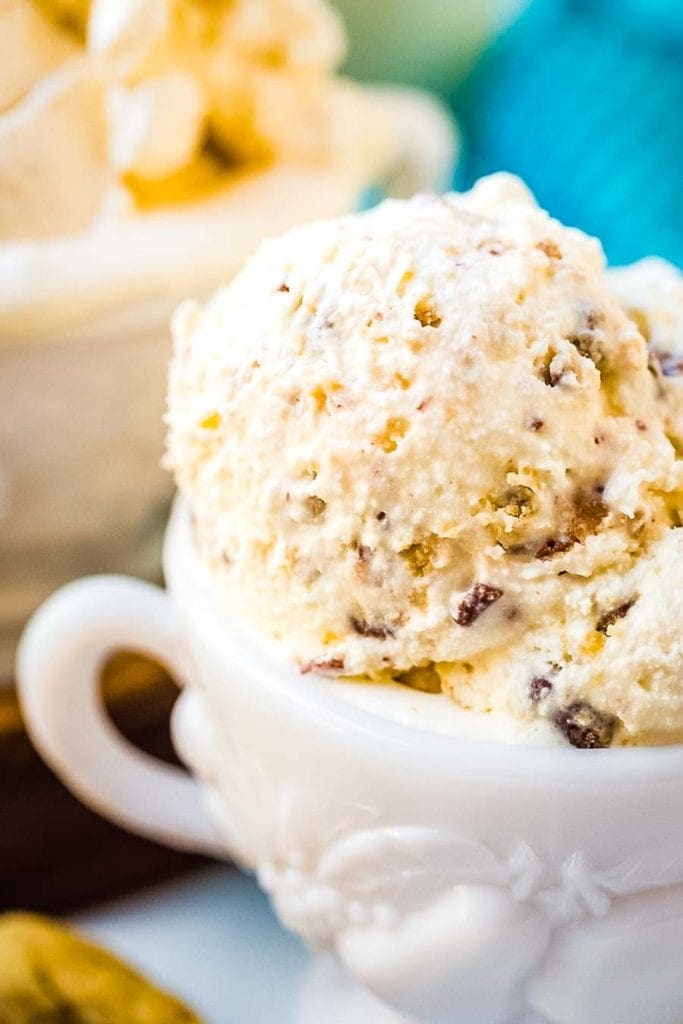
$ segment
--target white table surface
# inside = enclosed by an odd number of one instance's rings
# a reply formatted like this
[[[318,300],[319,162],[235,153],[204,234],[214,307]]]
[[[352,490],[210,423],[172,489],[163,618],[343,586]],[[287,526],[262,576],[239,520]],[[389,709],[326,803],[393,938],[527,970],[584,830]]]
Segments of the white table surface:
[[[398,1017],[357,987],[351,985],[331,958],[309,953],[301,942],[281,927],[254,881],[234,869],[215,867],[75,917],[73,924],[139,969],[158,984],[182,997],[208,1024],[411,1024]],[[469,1024],[456,1015],[452,1024]],[[536,1017],[518,1024],[539,1024]]]
[[[124,958],[162,986],[180,995],[210,1024],[289,1024],[297,1019],[301,993],[312,959],[300,942],[282,929],[253,880],[229,868],[210,868],[192,876],[78,916],[73,922],[101,943]]]
[[[74,917],[74,925],[133,965],[164,988],[182,997],[208,1024],[408,1024],[349,981],[330,957],[312,955],[297,938],[283,930],[254,881],[234,869],[219,867],[207,869],[179,881],[151,889]]]

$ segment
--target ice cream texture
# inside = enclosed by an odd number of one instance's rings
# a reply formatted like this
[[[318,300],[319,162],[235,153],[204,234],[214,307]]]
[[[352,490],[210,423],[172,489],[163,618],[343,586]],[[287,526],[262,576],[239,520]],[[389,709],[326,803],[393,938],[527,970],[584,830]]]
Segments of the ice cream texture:
[[[683,451],[683,273],[665,260],[649,257],[629,266],[609,269],[610,287],[628,315],[634,320],[648,344],[652,371],[657,376],[658,388],[664,411],[667,432],[679,451]]]
[[[613,295],[598,242],[548,217],[517,178],[495,174],[466,193],[386,202],[371,212],[303,227],[265,244],[237,278],[203,309],[188,303],[177,313],[168,402],[168,462],[191,508],[198,550],[221,602],[298,662],[301,672],[395,680],[421,690],[445,692],[464,709],[511,717],[523,725],[545,721],[553,738],[582,748],[679,740],[683,734],[683,466],[672,434],[669,401],[638,325]]]

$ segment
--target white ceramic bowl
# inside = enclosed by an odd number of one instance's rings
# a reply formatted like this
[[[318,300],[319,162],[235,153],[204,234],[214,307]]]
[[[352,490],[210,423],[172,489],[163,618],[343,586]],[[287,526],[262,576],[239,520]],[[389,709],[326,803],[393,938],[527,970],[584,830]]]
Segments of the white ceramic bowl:
[[[184,848],[231,855],[256,874],[285,924],[313,944],[333,949],[349,971],[395,1011],[417,1021],[471,1024],[518,1024],[519,1020],[560,1024],[679,1024],[683,1017],[683,748],[578,750],[513,746],[437,735],[363,711],[339,697],[325,679],[300,675],[219,614],[193,550],[187,514],[179,506],[169,527],[164,554],[168,592],[123,577],[99,577],[71,584],[48,600],[32,620],[21,643],[18,666],[21,699],[31,735],[49,763],[84,801],[128,828]],[[185,684],[172,721],[176,746],[199,782],[132,749],[104,717],[96,684],[98,667],[107,651],[122,646],[148,651],[163,660]]]
[[[0,614],[0,685],[10,681],[17,639],[30,613],[59,585],[86,572],[126,571],[149,578],[159,578],[161,539],[172,495],[171,481],[159,465],[163,444],[163,417],[166,368],[171,351],[167,316],[107,329],[101,316],[80,329],[31,338],[0,340]]]
[[[420,92],[393,88],[374,91],[392,127],[396,153],[377,181],[367,182],[342,169],[275,167],[245,176],[208,202],[102,225],[82,236],[0,246],[0,635],[0,684],[10,679],[16,641],[28,616],[56,587],[84,573],[118,571],[157,578],[161,540],[171,495],[170,478],[158,468],[163,446],[162,416],[170,340],[168,322],[174,306],[189,295],[201,299],[230,278],[266,234],[277,234],[303,221],[347,213],[363,201],[358,191],[373,184],[381,193],[404,196],[420,189],[442,190],[450,183],[457,151],[456,129],[444,107]]]

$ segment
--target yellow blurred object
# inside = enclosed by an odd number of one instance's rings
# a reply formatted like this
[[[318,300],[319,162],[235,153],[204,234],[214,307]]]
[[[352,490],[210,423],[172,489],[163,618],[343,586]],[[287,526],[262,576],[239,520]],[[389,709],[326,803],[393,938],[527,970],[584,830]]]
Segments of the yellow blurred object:
[[[84,38],[91,5],[90,0],[33,0],[54,23],[67,30],[74,33],[82,39]]]
[[[187,202],[189,198],[197,199],[206,198],[225,189],[228,184],[232,185],[255,171],[257,164],[252,165],[248,168],[241,164],[230,165],[211,144],[205,146],[193,162],[165,178],[151,181],[134,174],[124,174],[122,180],[133,199],[137,209],[143,211],[153,209],[160,204],[168,206]]]
[[[48,919],[28,914],[10,913],[0,917],[0,1024],[50,1024],[59,1021],[77,1021],[82,1024],[200,1024],[200,1019],[176,999],[157,989],[136,972],[108,953]]]

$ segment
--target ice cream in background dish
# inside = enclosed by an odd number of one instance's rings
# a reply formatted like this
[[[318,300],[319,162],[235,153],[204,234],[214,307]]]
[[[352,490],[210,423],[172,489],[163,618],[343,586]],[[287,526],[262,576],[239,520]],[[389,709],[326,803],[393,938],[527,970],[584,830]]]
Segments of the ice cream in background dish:
[[[683,736],[683,528],[683,466],[667,434],[667,413],[642,335],[611,294],[598,242],[549,218],[517,179],[498,174],[479,183],[470,193],[387,202],[369,213],[303,227],[264,245],[239,276],[203,309],[187,304],[177,315],[169,394],[168,461],[192,511],[198,548],[222,601],[282,647],[307,672],[395,680],[420,689],[443,690],[463,708],[510,716],[522,724],[547,723],[547,737],[585,747],[668,741]]]
[[[302,222],[355,210],[369,190],[408,195],[420,180],[434,187],[450,178],[456,145],[452,120],[436,100],[410,90],[363,88],[335,74],[346,46],[344,28],[322,0],[0,0],[0,557],[0,685],[11,678],[15,642],[27,617],[53,589],[78,574],[116,570],[154,578],[160,572],[160,542],[171,496],[171,479],[159,469],[166,370],[170,350],[169,319],[178,303],[190,295],[201,300],[236,273],[261,240]]]
[[[225,231],[233,249],[248,249],[240,236],[268,225],[276,232],[309,217],[348,211],[362,188],[382,177],[396,156],[397,138],[384,102],[371,92],[334,74],[345,53],[345,35],[336,14],[321,0],[43,0],[7,0],[0,9],[0,295],[4,333],[38,322],[41,305],[50,305],[50,327],[90,302],[103,304],[181,284],[186,294],[213,273],[212,285],[220,281],[219,256],[227,263]],[[258,200],[260,206],[246,222],[239,210]],[[213,225],[223,226],[222,245]]]

